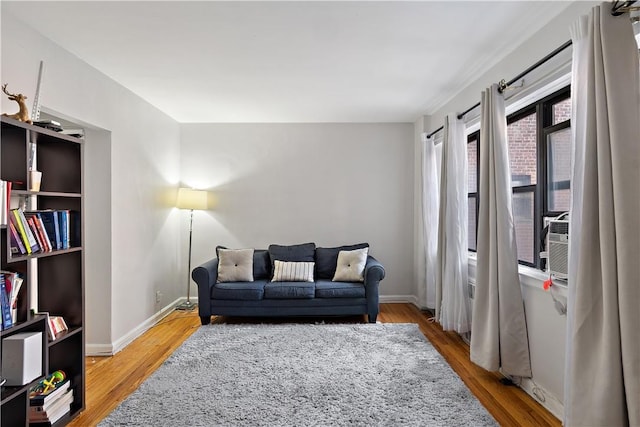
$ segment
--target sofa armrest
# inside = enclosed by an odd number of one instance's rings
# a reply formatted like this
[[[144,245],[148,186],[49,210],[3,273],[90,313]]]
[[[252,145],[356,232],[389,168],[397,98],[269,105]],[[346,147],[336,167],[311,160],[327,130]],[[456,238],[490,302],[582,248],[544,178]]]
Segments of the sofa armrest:
[[[379,311],[379,283],[385,276],[385,270],[381,263],[371,256],[368,256],[364,272],[364,277],[365,293],[367,301],[367,306],[369,322],[375,323],[377,315]]]
[[[214,258],[210,260],[192,270],[191,276],[198,286],[198,308],[200,317],[204,317],[211,316],[210,300],[211,298],[211,288],[217,283],[218,258]]]

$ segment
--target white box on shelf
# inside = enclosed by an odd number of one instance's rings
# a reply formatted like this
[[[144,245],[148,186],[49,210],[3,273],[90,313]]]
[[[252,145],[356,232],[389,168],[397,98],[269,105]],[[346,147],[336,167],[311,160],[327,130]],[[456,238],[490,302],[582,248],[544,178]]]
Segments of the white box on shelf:
[[[2,377],[6,379],[5,385],[18,386],[24,385],[29,383],[42,375],[42,332],[25,332],[15,334],[7,337],[2,340]]]

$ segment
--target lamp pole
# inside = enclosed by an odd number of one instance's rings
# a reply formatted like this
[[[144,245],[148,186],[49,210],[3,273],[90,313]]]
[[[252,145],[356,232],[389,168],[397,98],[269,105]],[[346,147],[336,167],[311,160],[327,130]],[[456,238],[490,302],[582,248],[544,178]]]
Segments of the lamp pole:
[[[196,304],[191,302],[190,298],[191,278],[192,239],[194,210],[204,210],[208,208],[207,197],[207,192],[203,190],[197,190],[190,188],[179,188],[176,206],[181,209],[190,210],[189,235],[188,261],[187,278],[187,300],[175,308],[179,310],[191,310],[195,308]]]
[[[194,210],[192,208],[190,211],[189,240],[188,260],[187,281],[187,300],[181,304],[176,307],[177,310],[192,310],[195,308],[195,304],[190,301],[191,275],[191,264],[192,242],[193,218],[193,214]]]

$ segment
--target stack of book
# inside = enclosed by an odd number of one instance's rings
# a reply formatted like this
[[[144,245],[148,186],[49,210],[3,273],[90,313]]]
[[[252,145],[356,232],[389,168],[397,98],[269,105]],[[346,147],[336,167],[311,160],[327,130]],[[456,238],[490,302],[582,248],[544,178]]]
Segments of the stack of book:
[[[23,280],[18,273],[1,270],[0,273],[0,312],[2,316],[2,320],[0,323],[1,329],[6,329],[14,325],[17,321],[18,295],[23,284]]]
[[[60,122],[53,120],[42,120],[33,122],[34,125],[55,131],[64,134],[69,135],[80,138],[84,138],[84,129],[80,128],[64,129]]]
[[[39,121],[35,121],[32,123],[36,126],[37,126],[56,131],[62,131],[63,129],[60,122],[53,120],[41,120]]]
[[[54,316],[49,314],[49,312],[40,312],[39,315],[45,315],[47,320],[48,330],[48,336],[52,341],[56,339],[58,335],[68,330],[68,326],[66,322],[62,316]]]
[[[54,250],[66,249],[76,246],[80,246],[80,225],[78,212],[67,210],[50,210],[24,211],[20,209],[12,209],[9,213],[9,226],[12,255],[30,254],[40,252],[50,252]]]
[[[30,425],[35,424],[51,425],[70,412],[71,405],[73,401],[73,389],[70,388],[70,383],[67,378],[62,381],[54,384],[54,386],[43,392],[42,384],[35,386],[30,390],[29,399],[30,403],[28,420]]]

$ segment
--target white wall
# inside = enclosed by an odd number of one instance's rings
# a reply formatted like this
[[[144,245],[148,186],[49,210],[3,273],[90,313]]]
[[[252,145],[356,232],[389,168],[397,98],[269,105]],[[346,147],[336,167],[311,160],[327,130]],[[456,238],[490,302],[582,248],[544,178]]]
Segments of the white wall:
[[[413,294],[412,283],[413,244],[414,126],[409,124],[182,124],[181,170],[183,183],[194,187],[211,189],[217,197],[217,206],[209,212],[197,212],[194,221],[193,266],[197,265],[215,256],[215,246],[266,248],[270,244],[291,244],[311,242],[324,247],[363,242],[370,242],[372,255],[379,259],[385,267],[387,275],[381,284],[381,296],[407,298]]]
[[[30,109],[36,86],[39,62],[43,60],[45,65],[41,102],[47,111],[61,112],[92,129],[87,135],[85,149],[85,187],[87,216],[85,220],[85,259],[87,339],[88,350],[107,351],[127,341],[128,334],[185,292],[178,277],[179,247],[175,243],[179,237],[178,212],[168,206],[167,198],[174,194],[179,177],[179,127],[176,122],[123,87],[31,29],[3,10],[1,47],[2,81],[7,83],[10,90],[27,95]],[[16,104],[2,97],[1,110],[11,112],[16,111]],[[161,290],[164,299],[158,305],[155,301],[155,290]]]
[[[541,288],[545,276],[541,273],[537,274],[526,268],[521,268],[521,279],[528,330],[533,377],[531,381],[524,383],[523,387],[553,413],[558,417],[562,416],[564,365],[564,347],[566,319],[555,310],[551,296]],[[569,29],[579,16],[588,12],[597,2],[575,2],[532,37],[475,81],[468,85],[442,108],[429,117],[431,127],[428,131],[434,130],[442,124],[445,115],[451,112],[462,112],[479,101],[481,91],[491,84],[503,79],[509,80],[570,39]],[[470,281],[475,279],[474,260],[470,266]]]

